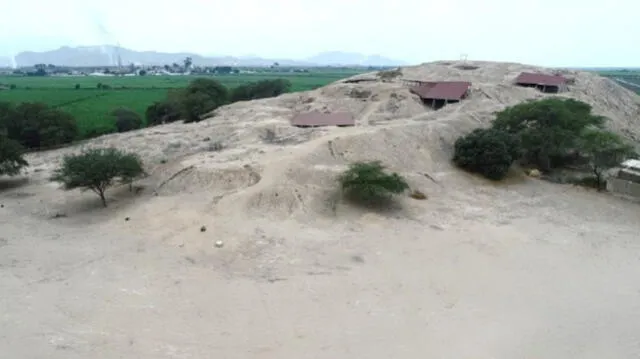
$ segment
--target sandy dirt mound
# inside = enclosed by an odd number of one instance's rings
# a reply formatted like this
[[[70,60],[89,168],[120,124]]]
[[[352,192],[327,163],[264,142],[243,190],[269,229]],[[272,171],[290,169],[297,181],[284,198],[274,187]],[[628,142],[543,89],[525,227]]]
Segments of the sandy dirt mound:
[[[454,140],[475,128],[488,125],[496,110],[544,95],[535,90],[516,87],[511,83],[520,71],[543,70],[520,64],[439,62],[401,69],[402,76],[384,83],[375,73],[360,75],[316,90],[222,107],[201,123],[165,125],[124,134],[107,135],[70,148],[28,155],[29,178],[0,182],[0,351],[7,358],[374,358],[638,358],[640,249],[637,205],[581,188],[557,185],[516,174],[498,185],[450,166]],[[65,192],[47,180],[64,155],[78,151],[85,146],[114,146],[141,154],[149,174],[130,192],[126,186],[107,191],[110,208],[102,209],[96,195],[77,191]],[[336,191],[335,176],[356,160],[378,160],[406,176],[411,187],[427,193],[427,201],[399,198],[397,210],[377,213],[343,204]],[[593,73],[565,72],[576,82],[564,96],[583,100],[611,119],[607,126],[630,139],[640,139],[640,97]],[[470,98],[437,111],[426,109],[401,80],[464,80],[473,82]],[[303,129],[290,126],[290,118],[299,111],[350,111],[356,118],[356,127]]]
[[[489,125],[495,111],[527,100],[548,97],[537,90],[513,86],[512,81],[521,71],[546,71],[539,68],[519,64],[480,62],[435,62],[401,69],[401,76],[383,82],[376,73],[359,75],[313,91],[284,95],[276,98],[238,103],[218,109],[207,120],[193,124],[174,124],[123,134],[105,136],[88,142],[85,146],[115,146],[140,153],[146,162],[154,181],[149,181],[158,193],[173,194],[206,190],[219,197],[230,195],[226,209],[242,213],[254,211],[285,216],[326,211],[325,204],[331,201],[333,182],[336,174],[352,161],[377,159],[412,179],[415,187],[431,187],[433,178],[443,178],[454,172],[449,161],[455,139],[477,127]],[[638,96],[608,80],[592,73],[560,71],[572,80],[570,91],[559,95],[585,101],[593,106],[595,112],[611,118],[607,126],[631,140],[640,139],[640,101]],[[423,106],[418,98],[410,92],[405,80],[463,80],[473,82],[469,99],[436,111]],[[350,111],[356,118],[356,126],[352,128],[332,128],[302,129],[290,126],[289,121],[298,112],[313,111]],[[79,149],[75,147],[29,156],[33,169],[46,174],[57,164],[62,155]],[[245,192],[240,189],[254,187]]]

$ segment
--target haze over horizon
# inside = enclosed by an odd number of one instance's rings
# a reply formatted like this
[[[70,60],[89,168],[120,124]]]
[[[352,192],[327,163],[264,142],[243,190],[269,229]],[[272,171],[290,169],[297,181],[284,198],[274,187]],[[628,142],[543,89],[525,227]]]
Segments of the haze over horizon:
[[[342,1],[278,0],[267,2],[255,0],[237,0],[230,2],[195,0],[184,0],[173,6],[161,6],[152,1],[98,0],[58,0],[55,4],[34,0],[15,2],[0,0],[0,8],[4,9],[0,29],[0,56],[11,56],[22,51],[44,51],[66,46],[116,44],[139,51],[190,52],[209,56],[214,55],[246,56],[252,54],[266,58],[303,59],[325,51],[341,51],[375,55],[416,63],[446,59],[458,59],[464,53],[471,60],[506,61],[548,66],[611,67],[639,66],[640,50],[630,39],[640,38],[640,26],[633,26],[640,4],[627,0],[587,1],[567,0],[562,1],[540,0],[526,6],[510,0],[488,0],[481,2],[473,0],[429,1],[405,0],[353,0],[347,3]]]

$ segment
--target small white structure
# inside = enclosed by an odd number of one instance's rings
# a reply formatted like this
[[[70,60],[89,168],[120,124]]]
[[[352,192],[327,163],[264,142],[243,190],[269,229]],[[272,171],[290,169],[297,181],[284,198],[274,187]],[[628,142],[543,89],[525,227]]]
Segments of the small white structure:
[[[640,160],[635,159],[631,159],[623,162],[621,165],[622,168],[630,169],[638,171],[640,171]]]
[[[640,200],[640,160],[634,159],[625,161],[621,164],[620,168],[616,170],[612,176],[607,179],[607,190],[612,193],[621,196]]]

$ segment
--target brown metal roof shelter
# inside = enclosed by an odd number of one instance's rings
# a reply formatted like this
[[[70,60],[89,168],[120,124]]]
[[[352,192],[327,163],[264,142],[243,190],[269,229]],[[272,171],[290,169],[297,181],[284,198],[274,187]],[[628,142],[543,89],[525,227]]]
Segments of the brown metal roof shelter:
[[[352,114],[347,112],[324,113],[317,111],[312,111],[310,112],[297,114],[291,121],[292,125],[300,127],[336,126],[355,126],[355,120]]]
[[[424,103],[435,109],[439,109],[449,103],[456,103],[467,97],[471,83],[463,81],[444,81],[440,82],[425,82],[418,86],[413,87],[409,90],[419,96]]]
[[[556,93],[568,90],[567,85],[568,81],[565,77],[558,75],[551,75],[539,73],[522,72],[515,80],[516,85],[526,87],[536,88],[545,93]]]

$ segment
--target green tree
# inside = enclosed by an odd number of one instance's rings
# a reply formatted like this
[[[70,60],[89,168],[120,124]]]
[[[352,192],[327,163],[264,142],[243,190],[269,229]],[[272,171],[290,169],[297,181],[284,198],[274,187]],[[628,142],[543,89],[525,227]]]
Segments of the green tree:
[[[92,149],[86,150],[79,154],[66,156],[64,158],[61,167],[57,169],[51,179],[52,181],[61,182],[66,190],[80,188],[84,190],[91,190],[99,196],[104,207],[108,206],[105,196],[105,191],[110,187],[118,183],[125,184],[131,184],[134,179],[143,175],[144,171],[142,166],[142,162],[136,154],[126,153],[113,148],[108,148],[104,149]]]
[[[22,168],[28,165],[27,161],[23,157],[22,147],[15,141],[9,139],[3,131],[0,131],[0,175],[9,175],[9,176],[18,174]]]
[[[249,83],[238,86],[231,91],[231,102],[244,101],[273,97],[278,96],[289,91],[292,85],[290,81],[283,79],[275,79],[271,80],[263,80],[256,82]]]
[[[350,165],[348,170],[341,174],[338,180],[342,190],[348,198],[358,203],[369,205],[385,204],[393,194],[399,194],[409,188],[408,184],[404,178],[396,173],[387,173],[383,165],[378,161],[372,161],[368,162],[357,162]]]
[[[151,126],[178,121],[181,119],[180,105],[168,99],[160,102],[155,102],[146,109],[145,114],[147,125]]]
[[[199,78],[194,80],[181,92],[180,101],[185,122],[197,122],[201,120],[201,116],[219,107],[228,103],[229,93],[227,88],[219,82],[212,79]]]
[[[461,168],[474,173],[478,173],[491,180],[499,180],[504,178],[507,174],[513,162],[519,158],[521,151],[519,141],[512,135],[503,131],[490,128],[488,129],[477,129],[465,136],[460,138],[455,142],[453,162]]]
[[[119,108],[115,110],[110,114],[115,118],[115,126],[118,133],[127,132],[133,130],[140,129],[143,125],[143,121],[140,115],[132,110],[125,108]]]
[[[603,179],[605,171],[620,164],[623,161],[634,154],[633,147],[627,144],[616,134],[608,131],[597,129],[586,129],[580,139],[579,147],[581,154],[589,159],[589,165],[596,178],[598,190],[602,189],[604,185]]]
[[[12,120],[13,121],[15,114],[15,106],[13,103],[6,101],[0,101],[0,128],[2,128],[6,129],[6,128]]]
[[[493,123],[493,128],[507,132],[516,136],[522,145],[525,160],[536,165],[545,172],[553,169],[552,158],[564,156],[575,148],[582,132],[589,127],[602,128],[606,118],[591,114],[591,105],[572,99],[548,98],[546,99],[522,103],[505,109],[498,113]]]
[[[78,129],[76,121],[71,114],[65,112],[51,107],[43,103],[22,103],[15,107],[0,105],[0,127],[4,127],[9,138],[18,142],[23,146],[30,149],[35,149],[51,147],[72,142],[78,136]]]
[[[193,62],[191,57],[186,57],[183,62],[184,63],[184,67],[185,71],[188,71],[190,69]]]

